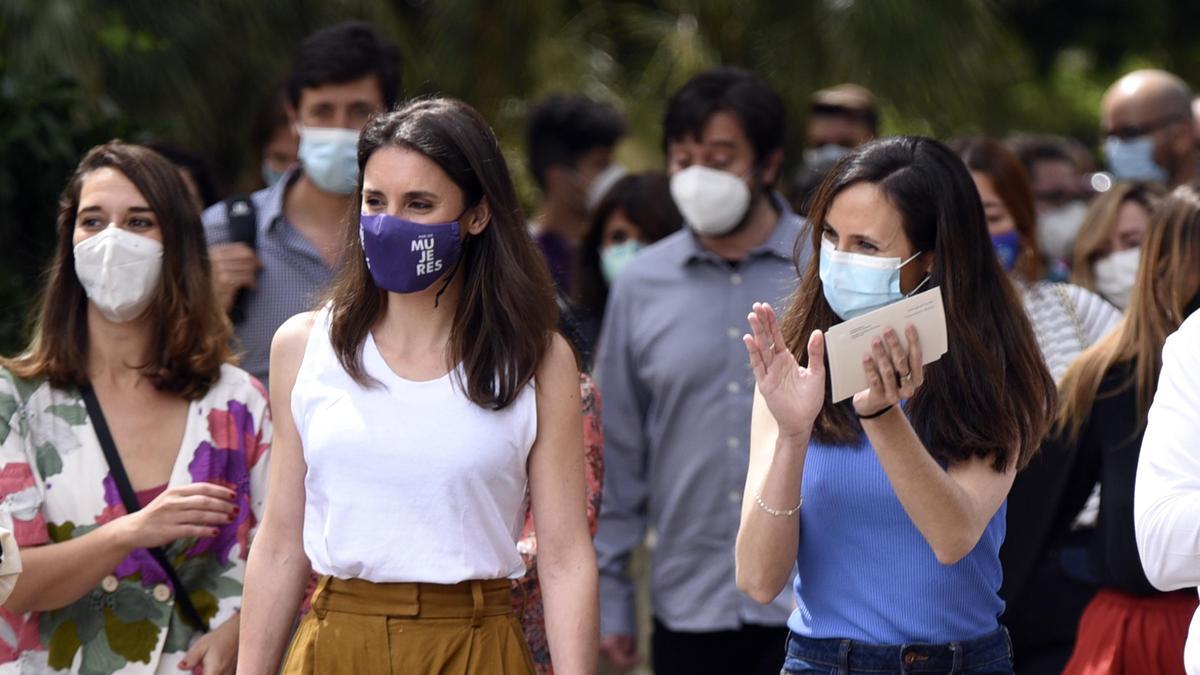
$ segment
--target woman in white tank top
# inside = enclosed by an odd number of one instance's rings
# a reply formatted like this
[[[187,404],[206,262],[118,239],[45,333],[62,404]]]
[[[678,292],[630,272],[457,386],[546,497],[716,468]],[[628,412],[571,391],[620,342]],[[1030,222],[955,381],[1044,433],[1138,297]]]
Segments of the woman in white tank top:
[[[527,483],[539,534],[539,564],[552,657],[559,674],[594,673],[597,642],[597,571],[586,522],[578,370],[573,350],[555,330],[557,309],[550,277],[524,226],[508,172],[493,133],[477,112],[459,101],[431,98],[376,118],[363,130],[358,146],[360,213],[351,223],[338,279],[324,309],[294,317],[281,327],[272,345],[270,386],[276,426],[267,510],[248,564],[238,673],[275,673],[311,567],[321,577],[311,611],[296,632],[283,673],[532,673],[532,661],[510,604],[510,581],[525,572],[515,544],[522,528]]]

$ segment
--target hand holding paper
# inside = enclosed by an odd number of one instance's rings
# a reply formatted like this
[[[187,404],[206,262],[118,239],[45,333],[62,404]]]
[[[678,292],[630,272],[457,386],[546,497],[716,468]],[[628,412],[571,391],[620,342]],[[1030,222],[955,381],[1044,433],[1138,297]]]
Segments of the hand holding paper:
[[[940,288],[934,288],[832,327],[827,334],[833,403],[854,396],[858,414],[870,414],[892,403],[912,395],[923,379],[923,366],[938,360],[947,350],[946,321]]]

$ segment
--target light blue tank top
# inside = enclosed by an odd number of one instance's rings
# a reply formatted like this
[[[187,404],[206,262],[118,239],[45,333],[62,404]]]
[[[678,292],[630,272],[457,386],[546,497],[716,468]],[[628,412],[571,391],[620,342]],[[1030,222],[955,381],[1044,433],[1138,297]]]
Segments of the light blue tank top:
[[[954,565],[942,565],[904,510],[870,443],[864,438],[859,446],[833,446],[812,442],[807,450],[802,487],[804,498],[794,594],[797,606],[787,624],[795,634],[816,638],[843,638],[875,644],[946,643],[979,637],[996,630],[1004,604],[997,594],[1003,578],[998,554],[1005,535],[1005,503],[991,519],[975,549]]]

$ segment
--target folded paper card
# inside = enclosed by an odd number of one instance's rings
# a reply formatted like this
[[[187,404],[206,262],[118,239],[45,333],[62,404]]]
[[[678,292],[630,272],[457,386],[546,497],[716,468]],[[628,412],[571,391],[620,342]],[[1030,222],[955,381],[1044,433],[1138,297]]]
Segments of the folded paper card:
[[[862,363],[863,356],[870,353],[872,340],[890,327],[896,332],[902,344],[907,350],[906,327],[912,325],[917,329],[924,365],[936,361],[947,352],[947,337],[945,316],[940,286],[931,289],[831,327],[827,332],[826,339],[833,402],[837,403],[869,387]]]

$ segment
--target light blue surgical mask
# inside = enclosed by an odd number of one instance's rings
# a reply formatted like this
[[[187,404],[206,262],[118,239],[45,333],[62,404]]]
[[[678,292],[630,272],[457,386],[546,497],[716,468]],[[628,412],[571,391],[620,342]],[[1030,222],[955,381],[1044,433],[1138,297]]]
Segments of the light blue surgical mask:
[[[359,131],[341,128],[298,127],[299,137],[298,157],[303,166],[305,175],[319,188],[326,192],[344,195],[350,194],[356,187],[358,175],[357,160],[357,146]]]
[[[268,162],[264,161],[261,166],[261,177],[266,187],[272,187],[281,179],[285,172],[272,167]]]
[[[613,244],[603,248],[600,253],[601,271],[607,283],[611,285],[619,274],[634,258],[644,247],[643,243],[635,239],[630,239],[618,244]]]
[[[900,270],[922,253],[918,252],[906,260],[892,257],[879,257],[838,251],[832,241],[823,238],[819,259],[819,273],[825,297],[833,312],[845,321],[893,303],[907,296],[900,290]],[[925,279],[907,295],[915,294],[929,279],[928,274]]]
[[[830,143],[818,147],[810,148],[805,150],[803,156],[804,166],[808,168],[813,168],[826,169],[851,152],[852,148],[842,145]]]
[[[1154,161],[1154,142],[1152,136],[1148,134],[1129,139],[1124,139],[1114,136],[1109,136],[1104,143],[1104,152],[1110,169],[1118,180],[1134,180],[1151,181],[1166,184],[1169,179],[1169,173]]]

